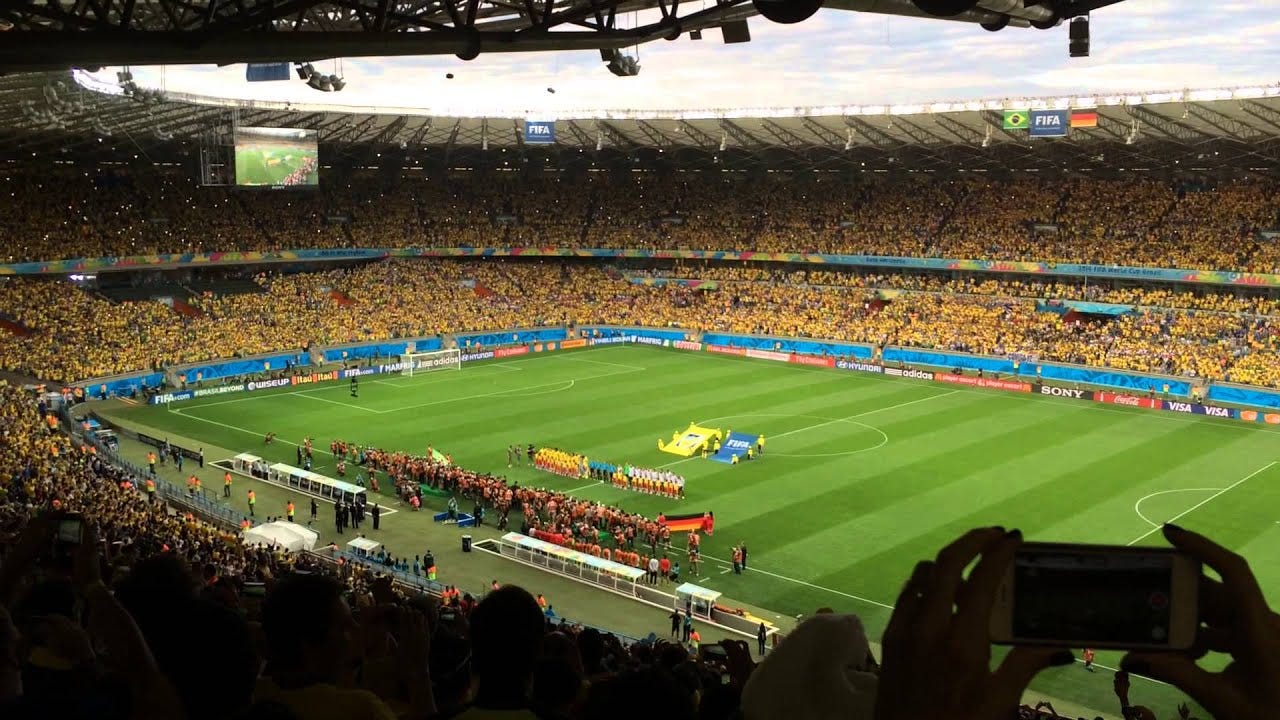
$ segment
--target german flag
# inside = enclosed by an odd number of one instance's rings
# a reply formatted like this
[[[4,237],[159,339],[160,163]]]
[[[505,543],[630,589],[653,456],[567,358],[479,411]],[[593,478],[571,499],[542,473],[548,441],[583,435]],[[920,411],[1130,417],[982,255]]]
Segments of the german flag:
[[[1075,128],[1098,127],[1098,113],[1091,111],[1085,112],[1072,112],[1070,116],[1070,127]]]
[[[666,526],[672,533],[681,532],[691,532],[697,530],[701,531],[704,513],[697,513],[695,514],[688,514],[672,515],[666,516]]]

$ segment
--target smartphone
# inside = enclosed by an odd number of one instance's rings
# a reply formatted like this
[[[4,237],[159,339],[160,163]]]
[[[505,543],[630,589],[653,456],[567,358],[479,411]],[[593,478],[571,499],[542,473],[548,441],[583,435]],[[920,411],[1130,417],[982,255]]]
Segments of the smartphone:
[[[82,542],[83,532],[83,522],[81,518],[77,517],[67,517],[59,521],[55,538],[58,543],[65,544],[77,545]]]
[[[727,657],[727,652],[725,648],[718,643],[708,643],[700,645],[698,653],[699,660],[711,660],[724,661]]]
[[[1019,548],[1000,585],[990,620],[991,641],[998,644],[1023,644],[1105,649],[1185,650],[1193,645],[1198,625],[1198,590],[1201,571],[1199,562],[1173,549],[1040,543],[1025,543]]]

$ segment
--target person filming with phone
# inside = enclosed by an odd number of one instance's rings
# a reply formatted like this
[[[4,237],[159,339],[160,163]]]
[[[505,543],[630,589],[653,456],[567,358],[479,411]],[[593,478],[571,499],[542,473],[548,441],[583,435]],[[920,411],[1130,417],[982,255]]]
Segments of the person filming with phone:
[[[1021,696],[1040,670],[1076,663],[1072,647],[1127,649],[1121,664],[1126,684],[1121,699],[1125,718],[1149,716],[1150,711],[1128,705],[1127,675],[1140,675],[1178,687],[1218,720],[1257,720],[1280,717],[1280,616],[1268,606],[1256,577],[1242,557],[1196,533],[1166,523],[1162,533],[1173,548],[1081,546],[1024,543],[1020,531],[994,527],[971,530],[941,550],[934,559],[919,562],[901,591],[883,637],[883,656],[875,707],[876,720],[1004,720],[1016,716]],[[1222,672],[1211,672],[1196,664],[1209,651],[1230,654],[1231,661]],[[992,642],[1013,647],[992,671]],[[1063,604],[1076,604],[1074,613],[1062,610]],[[1201,568],[1211,569],[1220,579],[1205,575]]]

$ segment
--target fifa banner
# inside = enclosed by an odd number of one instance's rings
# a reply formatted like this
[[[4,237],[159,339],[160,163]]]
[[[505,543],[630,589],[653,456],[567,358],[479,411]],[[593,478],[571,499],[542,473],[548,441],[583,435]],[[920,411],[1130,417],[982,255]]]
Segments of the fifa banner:
[[[746,461],[749,448],[755,447],[759,442],[759,435],[735,432],[731,431],[718,452],[711,456],[711,460],[727,464],[734,464],[735,457],[740,461]]]
[[[525,120],[524,142],[527,144],[555,144],[555,121],[545,121]]]
[[[1070,121],[1070,110],[1031,110],[1030,115],[1030,124],[1029,128],[1031,137],[1067,137]]]
[[[714,440],[723,437],[722,431],[717,429],[701,427],[692,422],[685,431],[673,433],[670,442],[658,441],[658,450],[684,457],[691,457],[702,449],[711,445]]]

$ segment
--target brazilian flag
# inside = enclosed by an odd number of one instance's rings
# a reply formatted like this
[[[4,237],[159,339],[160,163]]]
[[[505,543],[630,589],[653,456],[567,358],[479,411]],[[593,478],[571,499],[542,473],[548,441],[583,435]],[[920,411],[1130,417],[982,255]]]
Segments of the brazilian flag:
[[[1028,110],[1005,110],[1003,113],[1003,129],[1008,130],[1023,130],[1028,128],[1029,114]]]

